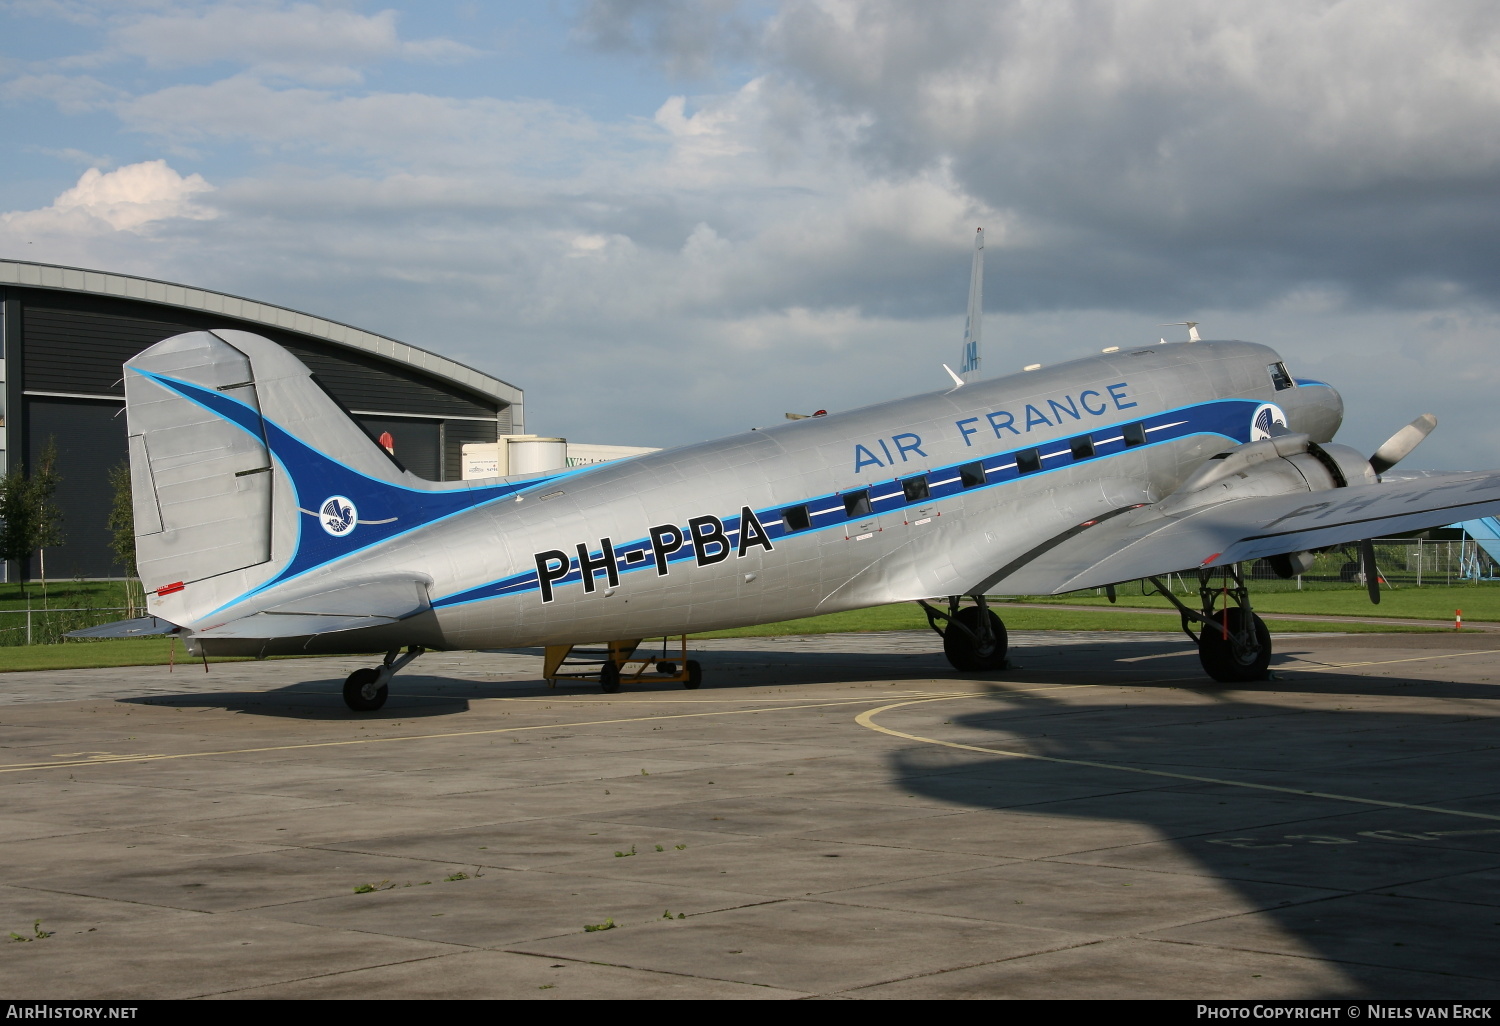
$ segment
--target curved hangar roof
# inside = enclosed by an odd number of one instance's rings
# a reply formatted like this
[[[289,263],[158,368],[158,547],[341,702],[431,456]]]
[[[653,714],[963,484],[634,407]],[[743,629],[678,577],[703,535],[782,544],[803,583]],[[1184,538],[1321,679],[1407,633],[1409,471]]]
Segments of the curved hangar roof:
[[[150,303],[230,317],[320,339],[405,364],[493,398],[511,407],[513,425],[521,424],[522,389],[444,357],[386,337],[312,315],[227,294],[154,280],[107,272],[23,261],[0,260],[0,285],[53,289]]]
[[[464,444],[494,443],[500,434],[522,433],[522,389],[429,351],[323,318],[230,295],[126,275],[15,260],[0,260],[0,392],[0,470],[34,465],[49,445],[56,445],[60,478],[56,498],[63,517],[65,543],[47,551],[47,567],[62,576],[115,577],[128,571],[115,562],[101,482],[126,458],[125,420],[117,416],[123,399],[120,364],[147,346],[179,332],[224,326],[258,332],[286,347],[309,367],[323,387],[410,471],[429,480],[458,480],[462,475]]]

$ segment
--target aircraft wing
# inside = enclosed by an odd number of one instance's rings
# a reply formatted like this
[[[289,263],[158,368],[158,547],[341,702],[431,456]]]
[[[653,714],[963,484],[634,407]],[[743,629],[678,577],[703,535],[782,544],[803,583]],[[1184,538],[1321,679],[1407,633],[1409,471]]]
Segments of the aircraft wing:
[[[1234,499],[1165,516],[1152,505],[1116,509],[1053,537],[977,583],[972,592],[1004,594],[1054,594],[1182,571],[1222,565],[1450,524],[1500,513],[1500,471],[1440,474],[1316,492]]]
[[[385,625],[404,620],[431,608],[427,589],[431,579],[418,575],[353,579],[256,611],[191,631],[194,637],[264,639],[304,637]],[[114,638],[169,634],[180,630],[180,626],[156,617],[142,617],[69,632],[68,637],[91,638]]]
[[[314,592],[225,622],[194,630],[195,637],[261,639],[304,637],[385,625],[412,617],[430,608],[428,592],[429,579],[415,575],[344,581],[322,591]]]

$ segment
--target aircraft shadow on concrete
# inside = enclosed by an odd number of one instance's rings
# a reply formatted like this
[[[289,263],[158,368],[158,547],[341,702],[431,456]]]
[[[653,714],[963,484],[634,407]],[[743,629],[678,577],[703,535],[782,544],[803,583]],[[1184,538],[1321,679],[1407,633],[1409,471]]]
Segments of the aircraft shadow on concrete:
[[[537,678],[484,681],[414,672],[400,674],[394,679],[387,704],[377,712],[352,712],[341,697],[342,679],[312,679],[265,691],[197,691],[175,695],[154,695],[120,700],[129,703],[201,708],[220,708],[249,715],[324,720],[357,720],[361,722],[458,715],[470,711],[470,701],[497,698],[602,697],[598,683],[561,681],[554,689],[540,676],[541,656],[537,651]],[[719,691],[778,685],[837,683],[849,680],[903,680],[953,674],[939,651],[929,654],[803,651],[778,652],[717,650],[699,655],[705,666],[704,691]],[[669,694],[683,692],[682,684],[649,678],[638,681],[625,680],[621,693]]]
[[[377,712],[352,712],[341,698],[342,679],[315,678],[264,691],[210,690],[122,699],[129,703],[224,709],[250,715],[298,719],[375,721],[459,715],[470,711],[470,701],[499,698],[600,697],[599,685],[591,682],[562,682],[552,689],[542,677],[486,681],[409,671],[396,676],[387,705]],[[867,681],[988,680],[993,676],[956,674],[943,658],[935,639],[932,653],[859,651],[860,635],[847,635],[849,651],[780,651],[719,649],[698,654],[705,667],[703,691]],[[1110,639],[1093,644],[1037,644],[1015,652],[1018,668],[1000,676],[1004,679],[1022,678],[1049,683],[1113,683],[1122,678],[1166,677],[1171,685],[1215,695],[1224,689],[1203,677],[1194,650],[1186,640]],[[649,679],[624,683],[623,693],[671,694],[682,690],[679,684]],[[1424,684],[1424,696],[1436,697],[1433,687],[1458,688],[1442,694],[1454,697],[1482,693],[1464,686]],[[1359,678],[1339,678],[1339,685],[1360,690]],[[1076,665],[1080,655],[1094,660],[1086,672]],[[1279,660],[1299,654],[1289,650]]]
[[[1493,687],[1403,679],[1298,676],[1296,681],[1267,681],[1267,695],[1219,689],[1215,705],[1165,703],[1152,697],[1153,684],[1137,684],[1128,704],[1068,700],[993,688],[982,711],[954,715],[937,702],[918,721],[894,711],[880,721],[913,734],[1051,757],[1059,762],[915,746],[894,754],[890,768],[903,793],[941,799],[994,819],[960,827],[950,850],[1155,873],[1209,875],[1232,887],[1241,900],[1215,915],[1197,910],[1178,925],[1139,930],[1154,939],[1215,946],[1209,960],[1234,963],[1238,951],[1313,954],[1344,978],[1338,995],[1424,998],[1489,997],[1500,993],[1500,964],[1492,957],[1500,937],[1500,822],[1078,765],[1087,762],[1500,815],[1500,757],[1491,720],[1457,709],[1448,713],[1338,709],[1339,695],[1500,699]],[[1310,692],[1333,698],[1312,711],[1299,697]],[[1099,912],[1100,931],[1112,932],[1107,901]]]

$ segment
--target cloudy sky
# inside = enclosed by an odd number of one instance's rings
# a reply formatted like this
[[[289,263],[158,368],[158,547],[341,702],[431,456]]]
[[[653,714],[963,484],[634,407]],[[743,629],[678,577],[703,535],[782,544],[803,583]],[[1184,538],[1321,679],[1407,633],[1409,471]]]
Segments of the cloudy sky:
[[[841,409],[943,385],[960,343],[973,228],[987,229],[985,376],[1182,332],[1158,323],[1196,319],[1207,337],[1248,338],[1277,346],[1297,374],[1334,381],[1350,404],[1342,439],[1367,451],[1421,411],[1437,412],[1443,424],[1411,463],[1440,468],[1500,466],[1500,11],[1491,1],[1022,0],[736,2],[732,0],[561,0],[497,4],[0,0],[0,256],[110,269],[240,294],[352,323],[459,359],[526,388],[529,429],[589,441],[666,446],[778,421],[785,410]]]

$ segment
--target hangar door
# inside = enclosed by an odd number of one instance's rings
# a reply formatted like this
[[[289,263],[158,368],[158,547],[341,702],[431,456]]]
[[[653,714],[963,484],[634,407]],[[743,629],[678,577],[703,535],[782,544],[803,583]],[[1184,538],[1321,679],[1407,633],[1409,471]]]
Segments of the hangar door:
[[[64,511],[62,523],[63,545],[47,552],[47,574],[49,578],[125,576],[126,570],[117,563],[110,545],[108,518],[112,497],[108,477],[110,469],[127,461],[126,426],[120,402],[42,397],[27,397],[26,404],[28,417],[27,446],[28,466],[37,468],[49,438],[56,443],[60,479],[53,502]],[[32,558],[29,576],[41,576],[37,558]]]

